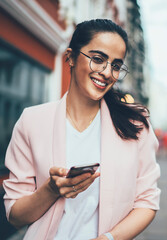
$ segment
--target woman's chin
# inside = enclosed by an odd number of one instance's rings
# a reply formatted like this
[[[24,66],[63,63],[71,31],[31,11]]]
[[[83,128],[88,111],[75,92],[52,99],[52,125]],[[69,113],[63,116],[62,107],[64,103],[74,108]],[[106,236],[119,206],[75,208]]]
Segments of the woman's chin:
[[[108,90],[98,93],[100,92],[96,93],[98,92],[92,92],[90,95],[92,100],[97,101],[101,100],[108,91],[110,89],[106,89]]]

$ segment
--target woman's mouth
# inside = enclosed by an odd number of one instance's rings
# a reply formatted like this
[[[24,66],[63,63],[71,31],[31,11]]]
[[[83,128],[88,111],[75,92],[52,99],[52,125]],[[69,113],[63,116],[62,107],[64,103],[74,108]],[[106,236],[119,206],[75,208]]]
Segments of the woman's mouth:
[[[108,85],[106,82],[102,82],[94,78],[91,78],[91,79],[96,87],[100,88],[101,89],[107,88],[105,87]]]

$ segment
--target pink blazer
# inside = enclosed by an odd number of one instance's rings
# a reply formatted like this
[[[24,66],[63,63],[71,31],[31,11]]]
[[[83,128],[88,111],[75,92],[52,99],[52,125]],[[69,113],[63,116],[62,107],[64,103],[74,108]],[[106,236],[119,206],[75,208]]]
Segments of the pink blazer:
[[[118,223],[134,208],[144,208],[159,209],[159,199],[160,191],[157,187],[157,180],[160,175],[159,165],[156,163],[155,152],[158,146],[158,142],[150,125],[149,131],[144,129],[140,135],[138,142],[133,140],[129,141],[122,140],[117,134],[114,128],[109,112],[108,108],[104,100],[102,100],[101,109],[101,166],[99,214],[99,235],[112,229]],[[12,206],[16,200],[26,195],[30,195],[48,179],[49,175],[49,169],[53,166],[66,167],[65,137],[66,137],[65,125],[66,117],[66,95],[56,103],[49,103],[36,106],[25,109],[15,126],[7,152],[5,164],[10,171],[10,176],[8,180],[4,181],[4,188],[6,192],[4,197],[7,216],[8,218]],[[63,214],[65,199],[61,198],[37,221],[30,225],[24,239],[27,240],[53,240]]]

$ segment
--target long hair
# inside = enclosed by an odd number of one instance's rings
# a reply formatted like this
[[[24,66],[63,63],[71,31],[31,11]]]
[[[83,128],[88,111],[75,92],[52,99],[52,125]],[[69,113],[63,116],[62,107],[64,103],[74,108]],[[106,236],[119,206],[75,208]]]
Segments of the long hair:
[[[136,140],[138,139],[138,135],[144,126],[149,129],[149,125],[147,121],[148,113],[146,108],[139,104],[132,104],[130,105],[125,102],[121,102],[122,95],[117,91],[112,88],[112,89],[105,94],[104,98],[106,102],[109,109],[112,120],[117,133],[123,139],[128,140],[132,139]],[[115,33],[119,34],[124,41],[126,46],[126,54],[129,48],[128,43],[128,37],[126,32],[118,25],[108,19],[94,19],[89,21],[85,21],[77,25],[71,40],[69,46],[72,50],[72,57],[76,60],[80,52],[81,48],[88,44],[93,38],[97,33],[104,32],[108,32]]]
[[[112,120],[115,128],[119,136],[123,139],[128,140],[133,139],[137,140],[138,139],[138,135],[143,128],[145,126],[148,130],[149,126],[147,119],[149,113],[148,109],[140,104],[129,104],[125,102],[122,101],[122,98],[124,98],[124,95],[117,91],[112,88],[112,89],[105,94],[104,98],[106,102],[109,109]]]

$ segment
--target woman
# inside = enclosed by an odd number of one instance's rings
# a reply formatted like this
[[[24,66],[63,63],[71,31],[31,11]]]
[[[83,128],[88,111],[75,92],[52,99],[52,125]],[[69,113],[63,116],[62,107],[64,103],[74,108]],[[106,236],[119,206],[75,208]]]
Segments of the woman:
[[[121,96],[113,90],[113,86],[119,79],[123,79],[129,70],[123,62],[128,48],[128,40],[125,31],[110,20],[98,19],[80,23],[74,33],[67,52],[67,60],[71,68],[71,79],[69,91],[61,100],[55,103],[49,103],[25,109],[14,129],[12,138],[7,151],[6,164],[10,171],[10,178],[3,183],[6,191],[5,202],[8,219],[15,227],[30,225],[24,239],[52,239],[85,240],[92,239],[101,240],[105,239],[124,240],[132,239],[140,233],[152,221],[159,206],[159,199],[160,191],[156,185],[160,172],[155,159],[155,153],[158,144],[148,120],[147,111],[141,106],[128,104],[121,101]],[[69,167],[75,165],[89,164],[93,162],[100,163],[100,170],[93,174],[85,173],[73,178],[66,178]]]

